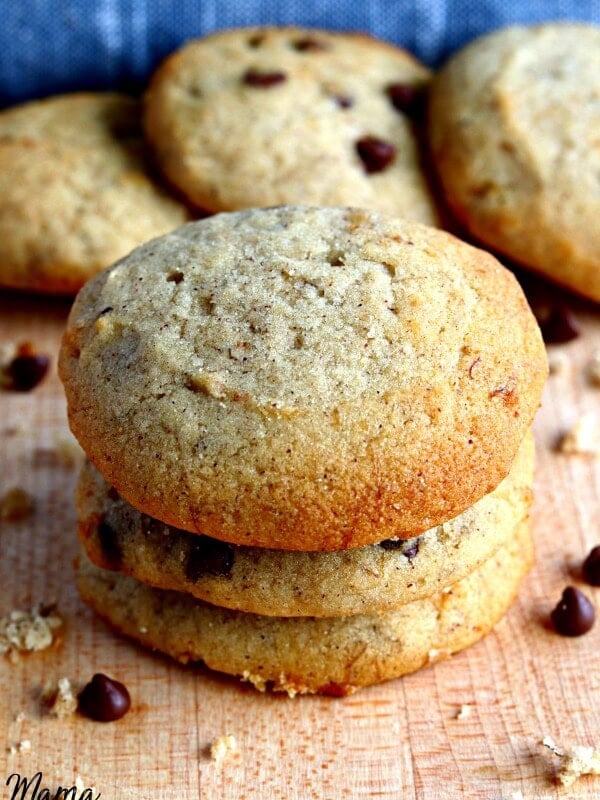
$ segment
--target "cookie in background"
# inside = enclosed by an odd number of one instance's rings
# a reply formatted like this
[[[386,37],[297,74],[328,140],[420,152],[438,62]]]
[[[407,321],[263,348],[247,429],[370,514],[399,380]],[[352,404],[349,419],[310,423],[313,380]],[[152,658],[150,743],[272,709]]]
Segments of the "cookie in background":
[[[0,286],[56,294],[73,294],[93,275],[148,239],[168,232],[190,218],[188,209],[154,178],[141,132],[139,100],[115,93],[77,93],[27,103],[0,113]]]
[[[429,111],[429,133],[431,153],[450,209],[467,229],[483,243],[552,280],[593,300],[600,301],[600,195],[599,188],[600,158],[600,27],[570,23],[554,23],[533,27],[511,27],[480,38],[453,56],[431,82]]]
[[[211,212],[280,205],[354,205],[435,225],[440,221],[423,166],[419,124],[430,71],[405,50],[366,35],[289,27],[230,29],[186,44],[161,65],[151,80],[145,101],[145,131],[158,163],[170,181],[196,205]]]

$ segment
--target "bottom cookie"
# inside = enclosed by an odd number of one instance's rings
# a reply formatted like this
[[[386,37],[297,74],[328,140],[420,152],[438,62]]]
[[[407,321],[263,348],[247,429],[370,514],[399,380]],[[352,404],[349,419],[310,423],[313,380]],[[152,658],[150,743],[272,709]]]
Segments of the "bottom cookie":
[[[294,618],[268,617],[213,606],[181,593],[151,588],[132,578],[96,567],[82,553],[79,571],[79,589],[84,600],[118,631],[182,662],[202,661],[208,668],[242,677],[261,690],[270,687],[293,695],[299,693],[319,693],[340,696],[349,694],[361,687],[399,677],[457,652],[482,638],[506,612],[533,560],[533,551],[528,520],[523,520],[516,528],[514,537],[491,558],[467,576],[442,592],[384,613],[332,618],[298,617]]]

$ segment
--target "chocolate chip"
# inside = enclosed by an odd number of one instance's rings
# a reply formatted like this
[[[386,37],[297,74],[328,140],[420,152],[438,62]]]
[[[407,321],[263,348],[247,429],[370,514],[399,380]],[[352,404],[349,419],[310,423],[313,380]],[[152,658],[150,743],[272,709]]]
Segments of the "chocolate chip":
[[[216,540],[206,536],[194,536],[195,540],[188,553],[185,565],[185,574],[188,580],[196,582],[204,575],[211,575],[225,577],[230,575],[234,560],[234,548],[227,543]]]
[[[570,586],[563,591],[561,599],[551,614],[551,620],[556,632],[564,636],[575,637],[587,633],[593,626],[595,619],[595,608],[589,599],[577,588]]]
[[[166,280],[169,282],[173,282],[176,284],[178,284],[184,280],[184,273],[178,270],[177,271],[173,271],[167,276]]]
[[[29,391],[36,387],[44,378],[49,368],[50,360],[48,356],[40,354],[25,354],[16,356],[7,367],[7,371],[10,387],[18,391]]]
[[[415,558],[418,553],[419,549],[419,540],[415,539],[408,544],[408,546],[403,550],[402,554],[410,561]]]
[[[419,540],[418,538],[409,540],[403,539],[390,539],[382,541],[378,545],[387,551],[394,550],[402,550],[402,555],[405,556],[410,562],[416,556],[419,550]]]
[[[385,550],[395,550],[402,549],[406,541],[398,538],[396,539],[390,539],[379,542],[379,546]]]
[[[600,586],[600,546],[596,546],[589,553],[583,564],[582,570],[585,581],[591,585],[596,586]]]
[[[97,673],[78,695],[78,707],[80,712],[91,719],[97,721],[106,722],[118,720],[126,714],[130,707],[131,702],[129,692],[123,684],[110,678],[103,674]]]
[[[106,568],[117,571],[122,563],[123,555],[118,535],[114,528],[107,522],[104,519],[99,522],[97,529],[98,538]]]
[[[256,48],[260,47],[263,43],[265,38],[263,34],[254,34],[248,41],[248,46],[252,48]]]
[[[396,150],[395,146],[374,136],[364,136],[356,142],[356,150],[363,163],[366,172],[370,174],[380,172],[386,169],[392,162],[396,155]]]
[[[335,95],[334,99],[338,106],[343,109],[348,109],[354,105],[354,101],[351,97],[343,95]]]
[[[408,84],[394,83],[387,87],[386,92],[394,108],[399,111],[414,119],[420,119],[423,117],[425,104],[425,92],[423,87]]]
[[[580,327],[576,319],[570,310],[565,306],[560,305],[553,308],[550,314],[540,325],[541,330],[544,341],[549,344],[554,344],[565,343],[577,338],[580,334]]]
[[[293,44],[294,49],[300,52],[313,51],[324,51],[329,49],[326,44],[313,38],[308,37],[295,41]]]
[[[281,83],[286,81],[287,77],[285,73],[280,71],[264,72],[251,68],[246,71],[242,80],[248,85],[257,88],[270,88]]]

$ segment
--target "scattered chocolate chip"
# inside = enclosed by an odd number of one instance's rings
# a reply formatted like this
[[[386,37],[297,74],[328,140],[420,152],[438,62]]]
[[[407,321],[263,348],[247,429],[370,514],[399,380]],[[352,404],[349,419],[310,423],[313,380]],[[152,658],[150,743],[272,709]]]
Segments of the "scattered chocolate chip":
[[[265,38],[263,34],[256,34],[248,39],[248,46],[252,48],[256,48],[260,47],[263,43]]]
[[[338,106],[343,109],[348,109],[354,105],[354,101],[351,97],[343,95],[335,95],[334,99]]]
[[[246,71],[242,80],[248,85],[257,88],[270,88],[281,83],[286,81],[287,77],[285,73],[280,71],[264,72],[251,68]]]
[[[107,522],[104,519],[99,522],[97,529],[98,538],[107,569],[118,570],[122,562],[123,554],[118,535],[114,528]]]
[[[167,277],[167,282],[173,282],[176,284],[178,284],[184,280],[184,272],[177,270],[179,271],[174,271],[170,273]]]
[[[83,689],[78,696],[78,708],[81,713],[93,720],[103,722],[115,721],[123,717],[129,709],[131,704],[129,692],[123,684],[110,678],[98,672]]]
[[[230,544],[216,540],[206,536],[195,536],[195,540],[188,553],[185,565],[185,574],[188,580],[196,582],[204,575],[210,575],[226,577],[231,573],[234,560],[234,549]]]
[[[582,570],[585,581],[592,586],[600,586],[600,546],[595,546],[588,555],[583,564]]]
[[[11,388],[20,391],[29,391],[36,387],[44,378],[49,368],[50,360],[48,356],[40,354],[31,353],[27,354],[18,355],[11,361],[7,367],[7,374]]]
[[[580,327],[572,312],[565,306],[560,305],[553,308],[550,314],[540,325],[541,330],[544,341],[549,344],[554,344],[565,343],[577,338],[580,334]]]
[[[423,86],[417,86],[408,84],[394,83],[387,87],[386,92],[394,108],[399,111],[414,119],[420,119],[424,116],[425,100],[425,92]]]
[[[313,51],[324,51],[329,49],[327,45],[324,42],[308,37],[295,41],[293,44],[294,49],[300,52]]]
[[[396,150],[395,146],[374,136],[364,136],[356,142],[356,150],[363,163],[366,172],[370,174],[380,172],[386,169],[392,162],[396,155]]]
[[[595,608],[589,599],[577,588],[570,586],[563,591],[561,599],[551,614],[551,620],[556,632],[564,636],[575,637],[587,633],[593,626],[595,619]]]

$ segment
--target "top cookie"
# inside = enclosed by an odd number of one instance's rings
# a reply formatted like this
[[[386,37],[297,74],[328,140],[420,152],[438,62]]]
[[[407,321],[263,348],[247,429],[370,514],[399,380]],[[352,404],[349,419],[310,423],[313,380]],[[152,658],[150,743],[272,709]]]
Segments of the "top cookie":
[[[362,206],[435,225],[438,219],[424,176],[412,118],[418,114],[422,92],[429,79],[429,71],[405,51],[364,35],[291,28],[234,29],[192,42],[166,60],[153,77],[146,97],[145,128],[160,165],[170,180],[196,204],[213,212],[285,204],[340,205]]]
[[[600,194],[598,187],[600,160],[600,28],[576,24],[551,24],[530,28],[508,28],[475,41],[450,60],[433,81],[430,97],[430,145],[448,201],[458,218],[484,242],[525,265],[590,298],[600,301]]]
[[[83,93],[56,97],[23,105],[0,113],[0,285],[56,293],[74,293],[91,276],[148,239],[171,230],[190,217],[184,206],[154,182],[148,170],[141,133],[139,102],[124,95]]]
[[[59,361],[72,429],[96,467],[124,498],[137,508],[172,525],[236,543],[293,550],[333,550],[360,546],[396,536],[408,537],[450,519],[494,488],[504,477],[537,408],[546,371],[545,353],[537,325],[513,276],[487,254],[435,229],[357,209],[284,207],[217,215],[144,245],[87,284],[74,302]]]

